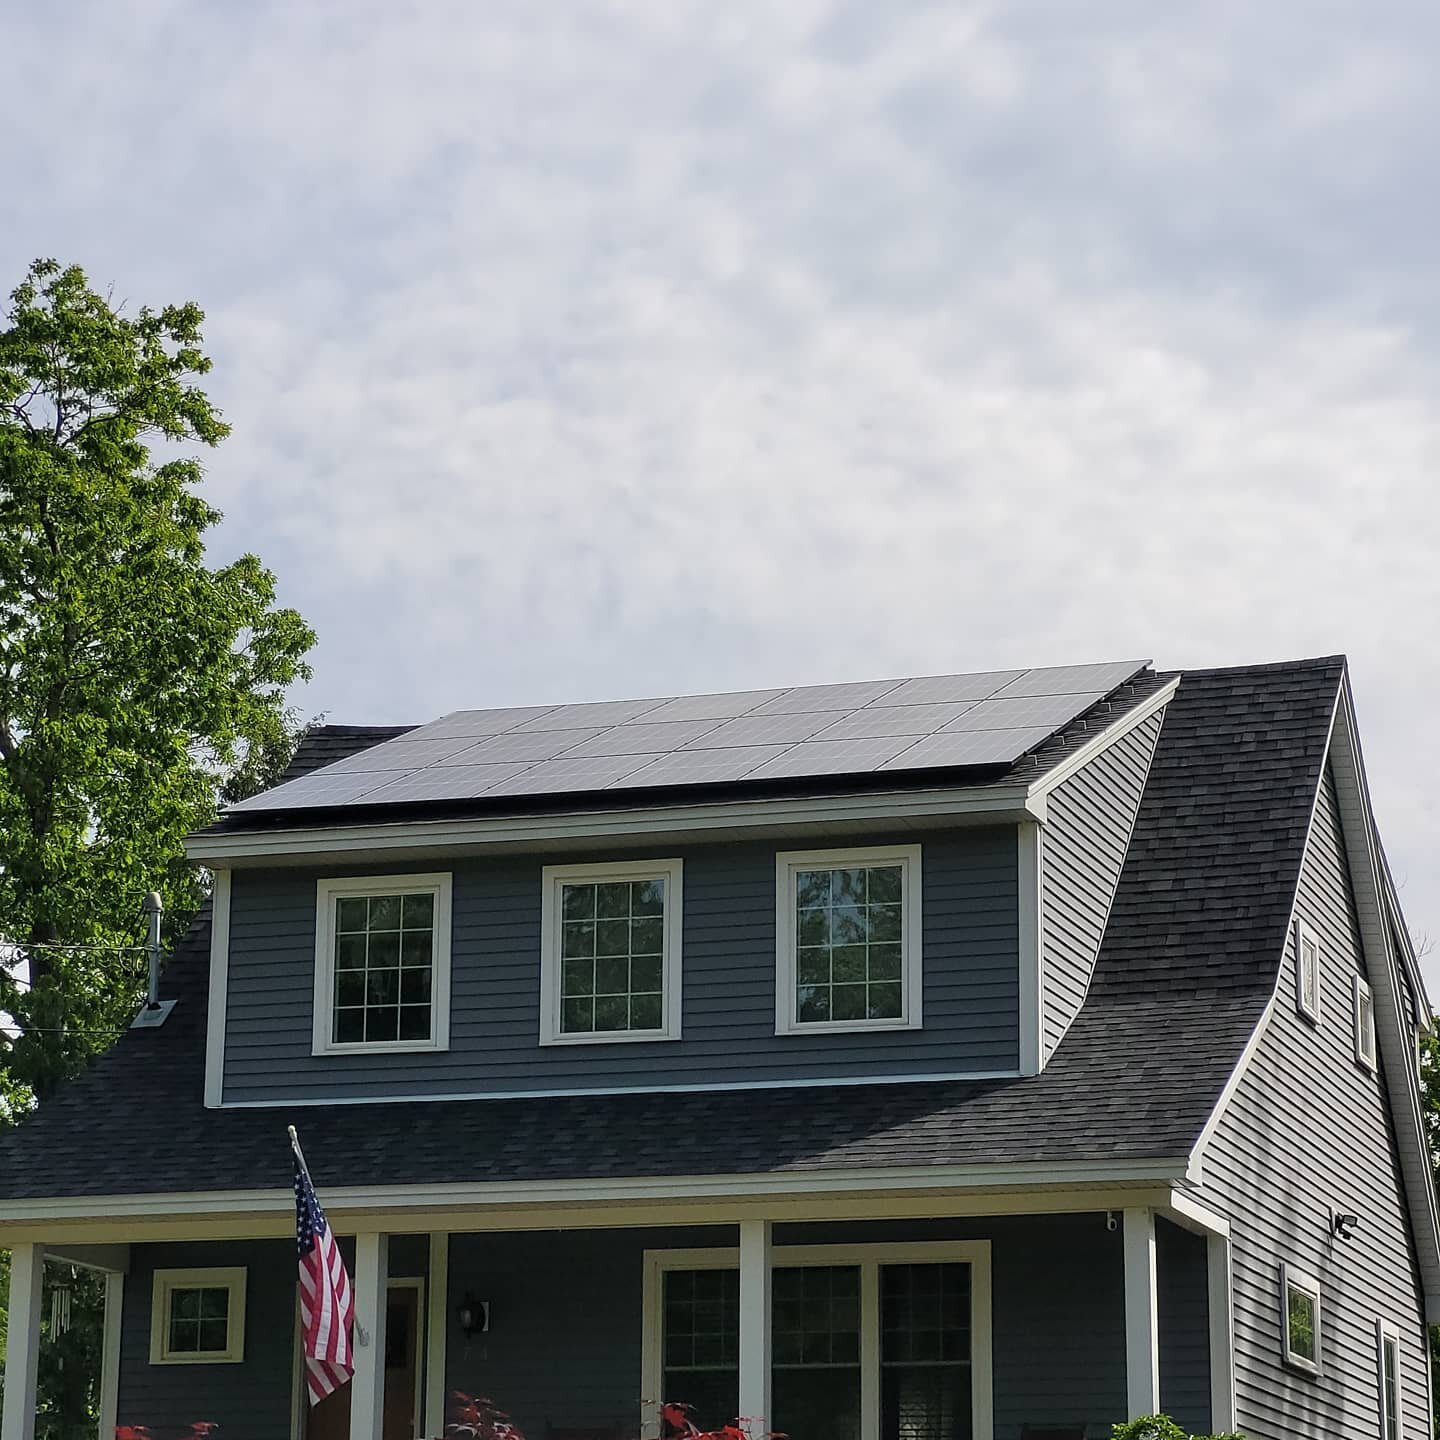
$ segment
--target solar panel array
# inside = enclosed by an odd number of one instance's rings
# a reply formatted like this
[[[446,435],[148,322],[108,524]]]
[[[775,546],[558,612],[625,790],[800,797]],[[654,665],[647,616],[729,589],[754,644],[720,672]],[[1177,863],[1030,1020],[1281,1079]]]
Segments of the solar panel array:
[[[836,776],[1013,763],[1144,669],[1146,661],[1119,662],[652,699],[461,711],[233,806],[231,812],[470,800],[802,777]]]

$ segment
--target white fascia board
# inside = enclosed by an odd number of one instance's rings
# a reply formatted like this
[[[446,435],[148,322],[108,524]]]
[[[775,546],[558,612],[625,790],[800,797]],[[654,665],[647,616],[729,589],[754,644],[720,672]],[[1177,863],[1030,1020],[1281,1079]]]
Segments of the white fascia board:
[[[684,1177],[646,1177],[381,1186],[322,1186],[327,1214],[424,1211],[478,1207],[561,1205],[611,1206],[651,1201],[800,1200],[809,1198],[877,1195],[1032,1190],[1038,1195],[1081,1187],[1173,1186],[1182,1180],[1186,1164],[1184,1156],[1131,1162],[1083,1161],[1019,1165],[917,1166]],[[253,1190],[66,1197],[0,1201],[0,1227],[46,1220],[125,1219],[135,1217],[215,1217],[266,1216],[293,1212],[294,1198],[290,1189]]]
[[[1399,990],[1399,967],[1391,945],[1391,897],[1386,891],[1376,825],[1360,748],[1348,675],[1343,678],[1329,753],[1335,779],[1342,832],[1345,841],[1364,956],[1374,998],[1378,1048],[1390,1097],[1396,1144],[1430,1319],[1440,1319],[1440,1206],[1435,1191],[1419,1084]]]
[[[1097,733],[1083,745],[1029,785],[1027,795],[1032,801],[1043,798],[1159,711],[1170,703],[1184,676],[1177,675],[1153,694]]]
[[[830,796],[713,802],[684,805],[556,814],[318,826],[213,834],[200,831],[186,838],[186,856],[194,862],[244,866],[322,863],[332,858],[349,863],[359,859],[476,853],[511,848],[577,848],[576,842],[657,844],[690,836],[736,839],[754,835],[833,833],[846,827],[872,832],[879,826],[922,829],[962,823],[1011,823],[1036,816],[1023,785],[903,791],[891,790]]]

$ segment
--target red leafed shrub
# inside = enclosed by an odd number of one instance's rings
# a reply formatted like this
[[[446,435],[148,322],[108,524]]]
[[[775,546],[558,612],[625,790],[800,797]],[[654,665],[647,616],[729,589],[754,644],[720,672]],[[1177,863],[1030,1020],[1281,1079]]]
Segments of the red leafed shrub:
[[[524,1435],[505,1412],[501,1410],[490,1399],[473,1397],[457,1391],[452,1393],[445,1432],[446,1440],[525,1440]]]
[[[174,1432],[178,1440],[209,1440],[209,1437],[218,1437],[220,1426],[215,1422],[207,1421],[191,1422],[187,1429]],[[163,1434],[159,1436],[147,1425],[118,1425],[115,1431],[115,1440],[164,1440]]]

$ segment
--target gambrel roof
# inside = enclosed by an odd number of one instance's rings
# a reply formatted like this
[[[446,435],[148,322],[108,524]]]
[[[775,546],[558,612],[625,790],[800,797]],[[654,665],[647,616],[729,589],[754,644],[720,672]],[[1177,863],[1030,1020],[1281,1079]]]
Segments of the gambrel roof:
[[[1311,814],[1345,680],[1344,661],[1332,659],[1185,673],[1169,702],[1087,1000],[1047,1067],[1033,1078],[668,1093],[207,1110],[203,1105],[208,927],[202,916],[166,972],[166,988],[179,1002],[163,1029],[133,1031],[19,1130],[0,1138],[0,1219],[7,1198],[279,1189],[289,1184],[285,1124],[302,1124],[311,1163],[331,1187],[676,1176],[849,1173],[897,1167],[1035,1167],[1034,1175],[1111,1167],[1183,1176],[1198,1141],[1274,993]],[[1111,721],[1177,680],[1145,671],[1010,770],[1041,775]],[[295,769],[304,772],[321,746],[332,761],[361,748],[368,735],[328,726],[311,737]]]

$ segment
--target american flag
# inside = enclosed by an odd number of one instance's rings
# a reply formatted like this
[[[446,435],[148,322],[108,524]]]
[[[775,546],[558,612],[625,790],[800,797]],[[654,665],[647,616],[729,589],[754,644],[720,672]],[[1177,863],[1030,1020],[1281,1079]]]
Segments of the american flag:
[[[352,1342],[354,1306],[349,1277],[332,1232],[317,1197],[305,1162],[292,1129],[299,1271],[299,1299],[309,1402],[313,1406],[344,1384],[353,1375]]]

